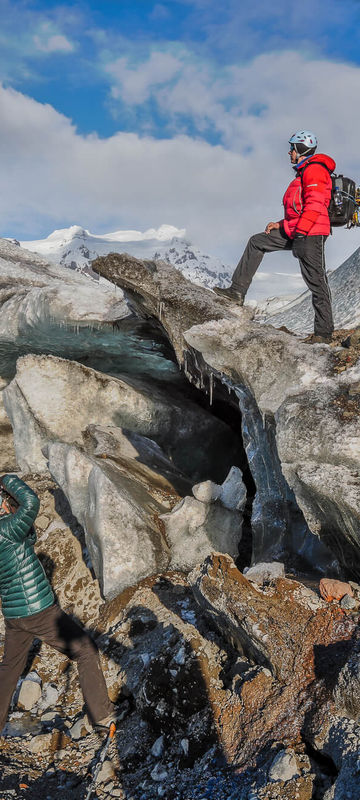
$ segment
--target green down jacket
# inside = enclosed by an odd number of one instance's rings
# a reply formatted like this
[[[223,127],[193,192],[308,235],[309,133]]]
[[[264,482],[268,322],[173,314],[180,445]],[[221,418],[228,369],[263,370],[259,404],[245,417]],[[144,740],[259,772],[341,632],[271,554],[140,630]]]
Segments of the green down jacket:
[[[23,618],[39,612],[54,604],[54,595],[41,563],[34,551],[34,546],[36,535],[33,525],[39,509],[39,499],[29,486],[15,475],[7,475],[2,478],[2,483],[7,492],[16,500],[19,506],[16,512],[0,519],[0,595],[2,602],[2,611],[5,618]]]

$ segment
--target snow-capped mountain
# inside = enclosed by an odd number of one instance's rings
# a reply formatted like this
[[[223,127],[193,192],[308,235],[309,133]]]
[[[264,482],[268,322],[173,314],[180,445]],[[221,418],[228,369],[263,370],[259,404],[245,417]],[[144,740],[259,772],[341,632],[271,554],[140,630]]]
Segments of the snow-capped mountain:
[[[331,292],[335,328],[349,328],[360,325],[360,247],[335,270],[328,274],[328,279]],[[305,291],[289,303],[278,313],[268,315],[266,320],[276,327],[284,325],[290,330],[301,333],[311,332],[313,328],[314,311],[313,311],[310,292]]]
[[[186,239],[186,230],[163,224],[159,229],[150,229],[144,232],[130,230],[96,235],[81,227],[75,225],[68,228],[55,231],[45,239],[32,241],[20,241],[21,246],[33,252],[37,252],[48,260],[86,274],[93,278],[97,278],[92,271],[90,264],[98,256],[106,255],[112,252],[126,252],[141,259],[162,260],[172,264],[182,272],[184,276],[193,282],[209,288],[228,285],[231,279],[231,272],[219,259],[203,253]]]

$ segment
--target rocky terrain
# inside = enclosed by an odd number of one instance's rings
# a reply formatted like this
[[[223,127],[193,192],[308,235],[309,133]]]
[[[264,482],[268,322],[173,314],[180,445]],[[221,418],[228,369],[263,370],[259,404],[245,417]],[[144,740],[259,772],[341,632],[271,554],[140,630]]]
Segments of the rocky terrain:
[[[37,549],[63,608],[80,620],[98,643],[109,693],[119,710],[118,728],[97,783],[96,796],[132,800],[334,800],[360,800],[360,683],[359,370],[357,332],[352,332],[348,346],[311,345],[284,331],[254,322],[248,309],[240,309],[191,283],[165,262],[144,261],[115,254],[98,260],[91,266],[119,291],[108,295],[106,315],[128,341],[136,371],[114,339],[114,360],[105,358],[107,338],[96,361],[84,363],[84,343],[81,339],[77,356],[63,344],[74,319],[64,317],[64,339],[53,326],[47,326],[48,347],[44,350],[44,318],[27,317],[36,349],[18,352],[3,380],[2,470],[14,469],[38,492],[41,503],[37,524]],[[36,641],[1,738],[0,797],[85,799],[103,740],[87,719],[74,665]],[[341,601],[326,602],[319,594],[319,580],[323,575],[350,581]],[[84,294],[82,321],[93,351],[109,320],[99,317],[94,327]],[[17,246],[8,244],[1,266],[4,286],[16,262]],[[153,334],[154,345],[145,347],[132,336],[138,320]],[[19,327],[13,326],[4,351],[19,342]],[[79,295],[88,279],[77,275]],[[12,292],[20,304],[18,283],[14,281]],[[5,629],[0,621],[0,654]],[[25,317],[21,300],[18,323]]]
[[[142,798],[277,798],[348,797],[348,787],[357,799],[360,696],[359,671],[358,609],[347,612],[320,599],[317,592],[288,577],[280,569],[257,567],[243,576],[230,557],[213,553],[191,572],[166,571],[145,580],[106,603],[102,602],[98,583],[88,566],[83,533],[56,483],[44,476],[23,476],[38,493],[42,502],[37,523],[37,550],[53,583],[59,602],[88,628],[98,643],[110,696],[118,702],[124,719],[118,723],[117,737],[101,773],[97,793],[99,797]],[[3,797],[49,798],[60,791],[64,798],[84,798],[92,767],[103,740],[91,728],[84,713],[75,667],[45,645],[34,649],[30,672],[22,682],[20,695],[1,741],[1,788]]]

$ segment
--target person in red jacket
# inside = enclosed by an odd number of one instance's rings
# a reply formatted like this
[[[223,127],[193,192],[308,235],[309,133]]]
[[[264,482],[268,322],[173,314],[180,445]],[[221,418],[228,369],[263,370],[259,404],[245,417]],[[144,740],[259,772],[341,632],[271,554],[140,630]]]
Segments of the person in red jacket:
[[[268,223],[263,233],[258,233],[251,237],[233,275],[231,287],[225,289],[215,288],[215,292],[221,296],[226,297],[243,305],[246,293],[265,253],[280,250],[292,250],[294,256],[299,259],[302,276],[312,295],[312,301],[315,313],[313,342],[330,342],[334,328],[331,303],[331,296],[326,274],[324,250],[325,241],[330,233],[330,223],[328,209],[330,203],[332,186],[331,173],[335,170],[336,164],[332,158],[324,154],[315,154],[317,143],[316,135],[309,131],[298,131],[289,140],[290,148],[289,153],[291,162],[296,174],[283,196],[284,218],[280,221]]]

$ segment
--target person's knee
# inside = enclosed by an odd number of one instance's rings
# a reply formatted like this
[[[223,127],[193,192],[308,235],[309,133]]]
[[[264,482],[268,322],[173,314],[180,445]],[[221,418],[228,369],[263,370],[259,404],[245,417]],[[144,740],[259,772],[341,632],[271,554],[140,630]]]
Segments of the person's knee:
[[[83,634],[85,635],[73,643],[71,655],[73,659],[77,661],[86,660],[98,657],[98,649],[96,645],[89,635]]]
[[[262,233],[256,233],[249,238],[248,247],[251,251],[255,250],[261,253],[265,253],[267,251],[270,240],[268,239],[266,234]]]
[[[261,234],[257,234],[259,233],[252,235],[249,240],[248,243],[251,247],[255,247],[257,249],[259,248],[260,238]]]

